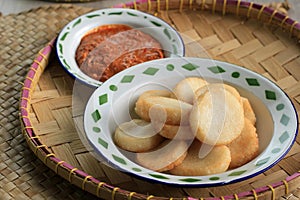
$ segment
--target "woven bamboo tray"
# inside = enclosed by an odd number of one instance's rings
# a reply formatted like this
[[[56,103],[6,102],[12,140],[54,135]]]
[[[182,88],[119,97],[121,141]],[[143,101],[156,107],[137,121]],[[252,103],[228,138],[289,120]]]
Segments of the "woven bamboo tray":
[[[55,39],[53,39],[40,50],[30,67],[23,83],[20,105],[21,123],[24,135],[31,150],[46,166],[71,183],[88,192],[104,199],[246,199],[269,199],[295,197],[299,197],[300,185],[300,136],[286,157],[271,169],[257,176],[245,181],[224,186],[204,188],[179,187],[147,182],[109,167],[96,159],[92,149],[79,132],[82,132],[81,128],[83,107],[71,107],[74,100],[72,94],[74,84],[77,84],[60,66],[56,57],[54,46]],[[295,105],[297,112],[300,112],[300,56],[300,49],[298,43],[300,37],[299,24],[293,20],[261,5],[239,1],[216,1],[203,0],[198,3],[193,1],[136,1],[116,6],[127,7],[144,11],[156,15],[171,24],[181,33],[197,43],[186,41],[186,56],[208,57],[233,63],[245,67],[262,74],[274,81],[289,95]],[[91,10],[70,6],[53,7],[57,12],[55,17],[71,20],[73,18]],[[39,15],[44,16],[51,8],[38,9]],[[196,50],[199,44],[206,50],[205,54]],[[49,32],[58,32],[63,25],[62,23]],[[91,88],[81,85],[87,92],[92,92]]]

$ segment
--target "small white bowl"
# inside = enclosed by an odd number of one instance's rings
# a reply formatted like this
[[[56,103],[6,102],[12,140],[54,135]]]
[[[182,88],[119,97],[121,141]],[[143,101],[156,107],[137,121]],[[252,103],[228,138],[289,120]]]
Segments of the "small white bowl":
[[[143,32],[150,35],[158,41],[161,45],[166,57],[184,56],[185,50],[183,40],[177,31],[166,22],[154,16],[137,10],[122,8],[109,8],[99,10],[85,14],[73,20],[66,25],[59,34],[56,43],[56,48],[58,57],[63,67],[72,75],[76,78],[92,86],[100,86],[102,82],[91,78],[81,71],[78,66],[75,59],[75,54],[76,50],[79,45],[82,38],[86,33],[93,29],[102,25],[113,24],[122,24],[130,26]]]
[[[198,58],[167,58],[143,63],[123,71],[114,76],[97,89],[89,99],[84,115],[84,128],[88,139],[97,152],[103,156],[111,163],[120,169],[138,176],[152,180],[170,184],[186,185],[209,186],[221,185],[244,180],[257,175],[272,167],[278,162],[287,154],[294,142],[297,134],[298,124],[297,115],[292,103],[286,94],[276,85],[266,78],[256,73],[244,68],[224,62]],[[229,170],[223,173],[204,176],[177,176],[164,173],[155,172],[145,168],[137,164],[124,155],[120,149],[113,142],[112,136],[118,124],[131,120],[131,113],[138,97],[142,92],[153,89],[172,89],[177,82],[188,76],[198,76],[207,80],[227,83],[237,88],[242,96],[248,98],[253,108],[257,118],[256,126],[259,139],[259,155],[254,159],[248,163],[236,169]]]

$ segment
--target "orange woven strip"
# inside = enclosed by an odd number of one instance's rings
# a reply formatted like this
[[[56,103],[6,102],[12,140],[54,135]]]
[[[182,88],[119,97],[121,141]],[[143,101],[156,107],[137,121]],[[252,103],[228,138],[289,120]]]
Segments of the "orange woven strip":
[[[23,116],[21,117],[29,120],[30,120],[29,116]],[[22,107],[21,107],[19,108],[21,109],[25,109],[27,112],[28,108]],[[32,127],[31,126],[31,128],[32,128]]]
[[[275,189],[270,185],[267,186],[271,189],[272,193],[272,200],[275,200]]]
[[[161,3],[160,0],[157,0],[157,12],[160,12],[160,7]]]
[[[137,10],[137,5],[136,0],[133,1],[134,9]]]
[[[81,185],[82,190],[85,190],[85,185],[88,180],[89,179],[93,177],[89,175],[85,177],[82,183],[82,187]]]
[[[295,25],[298,24],[298,21],[293,21],[295,22],[291,25],[290,30],[290,38],[292,36]]]
[[[40,67],[42,66],[41,62],[35,59],[33,62],[37,64],[39,68]]]
[[[33,79],[31,77],[27,76],[26,77],[25,79],[27,79],[31,81],[32,83],[33,81]]]
[[[52,156],[55,157],[55,154],[53,153],[49,153],[51,154],[47,154],[44,159],[44,163],[47,164],[47,159]]]
[[[275,9],[270,17],[269,21],[268,22],[269,25],[272,21],[277,12],[277,9],[276,11]]]
[[[247,18],[251,17],[250,16],[251,11],[253,6],[253,2],[251,2],[249,6],[247,14]]]
[[[179,12],[182,12],[183,6],[183,0],[180,0]]]
[[[19,109],[23,109],[27,111],[28,113],[28,108],[26,107],[20,106]],[[24,118],[28,118],[26,119],[30,120],[28,116],[22,116]],[[29,99],[27,98],[23,100]]]
[[[260,20],[262,14],[266,6],[264,4],[259,11],[257,17],[258,20]]]
[[[205,0],[202,0],[201,10],[204,10],[205,8]]]
[[[226,13],[227,0],[224,0],[223,3],[223,7],[222,11],[223,17]]]
[[[33,67],[31,67],[30,70],[35,71],[33,72],[37,73],[37,69],[36,69]]]
[[[48,45],[49,46],[52,48],[55,46],[53,46],[54,40],[53,40],[49,42]]]
[[[255,200],[259,199],[258,198],[256,191],[253,189],[252,192]]]
[[[99,183],[97,187],[96,193],[97,197],[100,197],[100,191],[101,187],[106,183],[102,182],[99,182]]]
[[[74,168],[71,170],[70,171],[68,180],[70,180],[68,181],[72,183],[72,175],[76,173],[74,173],[77,169],[78,171],[78,168]]]
[[[240,15],[239,14],[240,6],[241,0],[238,0],[237,3],[236,12],[236,16]]]
[[[285,22],[289,17],[287,16],[281,21],[280,26],[281,27],[283,28],[283,26]]]
[[[38,136],[32,136],[34,137],[29,137],[30,140],[36,139],[40,139],[40,137]],[[32,128],[33,130],[33,127]]]
[[[285,194],[289,194],[289,186],[287,181],[285,180],[283,180],[283,182],[285,186]]]
[[[147,200],[149,200],[153,198],[155,196],[151,195],[147,197]]]
[[[237,200],[239,200],[239,198],[237,194],[234,194],[234,198]]]
[[[31,94],[33,93],[29,93],[28,96],[28,97],[24,97],[24,99],[25,101],[25,98],[28,99],[28,103],[31,99]],[[30,109],[28,108],[23,108],[28,111]],[[22,96],[21,99],[23,98]],[[24,89],[24,86],[23,87]]]
[[[55,167],[55,173],[58,174],[58,168],[62,163],[63,165],[64,161],[61,161],[57,163]]]
[[[22,130],[22,131],[26,132],[26,129],[33,129],[33,126],[24,126]],[[22,118],[24,118],[30,121],[30,118],[27,116],[22,116]],[[30,139],[39,138],[39,136],[32,136],[34,137],[29,137]],[[28,111],[27,108],[21,107],[19,108],[22,109],[26,109],[24,110]]]
[[[192,9],[193,5],[193,0],[190,0],[189,3],[189,9]]]
[[[30,88],[23,86],[22,90],[28,90],[31,94],[31,88]]]
[[[169,0],[166,0],[166,11],[170,10],[169,9]]]
[[[25,136],[27,132],[25,131],[28,129],[33,129],[33,127],[31,126],[25,126],[22,128],[22,132]],[[34,139],[34,137],[29,137],[29,139],[33,139],[32,138]],[[39,136],[34,136],[37,137]],[[26,136],[26,138],[27,138],[27,137]]]
[[[22,96],[21,99],[22,100],[24,100],[28,102],[30,101],[30,99],[26,97]],[[19,107],[24,109],[27,110],[29,109],[24,107],[23,107]]]
[[[44,59],[47,64],[48,62],[48,57],[47,59],[46,55],[42,54],[41,50],[39,53],[38,51],[38,55],[40,55],[43,59],[43,61]]]
[[[128,200],[132,200],[132,196],[136,194],[136,192],[131,192],[128,197]]]
[[[117,187],[115,187],[112,192],[112,200],[116,200],[115,199],[116,192],[120,189]]]
[[[35,154],[37,154],[38,149],[43,148],[45,148],[47,146],[43,144],[44,145],[40,145],[35,147],[35,152],[34,150]]]
[[[148,12],[150,12],[152,8],[151,1],[152,0],[148,0]]]
[[[215,13],[216,5],[216,0],[213,0],[212,11],[213,15]]]

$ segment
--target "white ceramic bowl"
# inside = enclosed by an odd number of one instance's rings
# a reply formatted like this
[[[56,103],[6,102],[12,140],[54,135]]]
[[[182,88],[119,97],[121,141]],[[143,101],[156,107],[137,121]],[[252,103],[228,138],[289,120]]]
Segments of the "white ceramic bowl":
[[[123,24],[128,25],[150,35],[158,41],[161,45],[166,57],[184,56],[184,44],[180,35],[166,22],[154,16],[137,10],[122,8],[109,8],[99,10],[85,14],[73,20],[66,25],[58,35],[56,46],[58,57],[63,67],[72,75],[76,78],[90,85],[96,86],[96,87],[102,84],[100,81],[92,79],[81,71],[78,66],[75,59],[75,53],[77,48],[80,43],[82,37],[91,30],[99,26],[109,24]]]
[[[112,164],[122,170],[148,179],[165,183],[184,185],[212,186],[226,184],[244,180],[257,175],[272,167],[284,157],[290,149],[294,142],[297,134],[297,125],[298,127],[297,115],[291,102],[285,93],[281,89],[268,79],[258,74],[244,68],[231,64],[223,62],[198,58],[167,58],[143,63],[123,71],[113,77],[107,81],[93,93],[88,102],[84,115],[84,127],[88,139],[98,153],[105,157]],[[146,90],[155,89],[172,89],[176,83],[184,78],[190,76],[198,76],[210,81],[224,82],[237,88],[242,96],[247,97],[252,105],[257,118],[256,126],[260,144],[259,154],[256,158],[241,167],[218,174],[203,176],[177,176],[164,173],[155,172],[145,168],[133,162],[118,149],[113,141],[112,136],[118,124],[131,120],[131,113],[135,102],[140,94]]]

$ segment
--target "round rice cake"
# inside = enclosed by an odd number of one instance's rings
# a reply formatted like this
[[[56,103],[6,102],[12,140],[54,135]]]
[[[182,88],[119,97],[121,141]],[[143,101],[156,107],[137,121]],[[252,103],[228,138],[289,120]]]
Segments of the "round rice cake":
[[[239,101],[241,98],[241,97],[239,93],[236,88],[227,84],[221,83],[211,83],[213,84],[209,84],[202,87],[197,90],[196,90],[195,94],[194,101],[200,96],[207,92],[208,91],[212,93],[216,90],[226,90],[236,97]]]
[[[198,97],[193,106],[190,116],[190,126],[192,130],[195,134],[197,139],[204,143],[211,145],[225,145],[231,142],[240,135],[244,125],[244,114],[243,107],[238,99],[230,92],[226,90],[221,89],[217,89],[212,92],[208,90],[202,95]]]
[[[114,141],[116,145],[125,150],[132,152],[145,152],[150,150],[158,146],[164,139],[163,137],[156,133],[151,124],[151,123],[145,121],[140,119],[135,119],[128,122],[123,123],[118,126],[113,136]]]
[[[168,124],[173,125],[184,125],[189,123],[189,117],[192,106],[192,105],[189,104],[179,100],[171,98],[159,96],[146,96],[148,97],[139,98],[136,103],[135,107],[135,111],[137,115],[141,118],[146,121],[159,121],[159,122]]]
[[[189,77],[187,78],[186,78],[177,83],[173,90],[174,94],[178,100],[184,101],[184,102],[192,104],[194,99],[194,97],[196,90],[208,84],[205,80],[199,77]]]
[[[191,130],[189,126],[172,125],[164,124],[162,128],[159,132],[159,134],[165,138],[169,139],[186,140],[191,140],[195,138],[195,136]]]
[[[252,107],[248,99],[243,97],[242,96],[242,100],[244,112],[245,117],[254,125],[256,122],[256,117]]]
[[[202,145],[199,141],[195,140],[192,144],[188,150],[187,156],[185,158],[182,163],[169,171],[171,174],[183,176],[201,176],[215,174],[224,172],[228,169],[231,159],[230,151],[228,147],[224,145],[216,146],[212,147],[210,152],[206,156],[202,158],[199,155],[199,151],[201,151],[201,147]]]
[[[167,90],[148,90],[144,92],[139,96],[139,98],[143,98],[153,96],[169,97],[172,95],[172,92]]]
[[[245,164],[255,158],[258,154],[259,150],[259,146],[258,135],[257,135],[255,126],[246,117],[244,127],[239,137],[237,138],[229,144],[226,146],[228,146],[231,153],[231,162],[229,168],[233,169],[241,166]]]
[[[187,154],[189,143],[185,141],[181,140],[166,140],[160,145],[152,151],[143,153],[137,153],[136,155],[136,159],[137,163],[146,168],[159,172],[167,171],[182,163]]]

